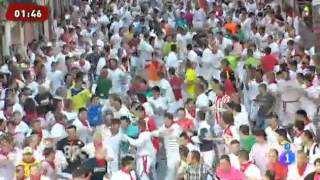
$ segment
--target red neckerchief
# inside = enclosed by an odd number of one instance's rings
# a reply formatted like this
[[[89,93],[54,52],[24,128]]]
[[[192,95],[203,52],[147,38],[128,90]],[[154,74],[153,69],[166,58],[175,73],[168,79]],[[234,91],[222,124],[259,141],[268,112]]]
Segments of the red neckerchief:
[[[251,164],[254,164],[250,161],[247,162],[243,164],[242,165],[240,169],[242,173],[243,172],[244,173],[248,168]]]
[[[277,81],[276,80],[273,80],[269,81],[269,84],[277,84]]]
[[[299,176],[303,176],[304,173],[307,167],[307,164],[306,164],[301,167],[297,166],[299,167],[297,167],[298,169]]]
[[[96,158],[96,161],[99,167],[105,167],[106,165],[106,160],[104,159],[100,159]]]
[[[134,180],[133,176],[132,176],[130,171],[129,170],[125,168],[121,168],[121,171],[124,172],[124,173],[129,175],[130,176],[130,180]]]
[[[306,85],[306,88],[308,88],[313,86],[313,83],[309,83],[311,84]]]
[[[255,81],[259,84],[263,82],[262,79],[258,80],[256,79]]]
[[[54,161],[50,161],[45,159],[45,160],[42,161],[48,163],[53,170],[57,169],[56,168]]]
[[[301,69],[303,70],[308,68],[310,66],[308,64],[304,63],[303,65],[302,63]]]
[[[39,176],[30,176],[30,180],[41,180],[41,175]]]
[[[0,149],[0,154],[6,157],[8,157],[8,156],[10,152],[5,152],[1,150]]]
[[[217,95],[217,99],[222,99],[223,97],[224,96],[225,96],[225,93],[223,93],[223,95]]]
[[[68,139],[68,143],[71,145],[74,145],[77,141],[77,139]]]
[[[231,126],[230,125],[224,130],[224,134],[229,135],[227,136],[233,137],[233,136],[232,132],[230,128]]]
[[[43,133],[41,129],[40,132],[36,132],[38,136],[40,139],[41,141],[43,137]]]
[[[196,115],[196,109],[194,108],[189,108],[191,109],[187,109],[188,112],[194,119]]]

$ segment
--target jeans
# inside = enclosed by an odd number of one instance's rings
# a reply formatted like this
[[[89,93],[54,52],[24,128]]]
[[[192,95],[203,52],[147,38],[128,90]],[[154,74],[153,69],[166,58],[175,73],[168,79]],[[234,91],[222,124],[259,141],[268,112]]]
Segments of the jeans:
[[[266,120],[269,118],[267,116],[259,115],[256,116],[256,121],[255,128],[258,129],[265,129],[266,127]]]

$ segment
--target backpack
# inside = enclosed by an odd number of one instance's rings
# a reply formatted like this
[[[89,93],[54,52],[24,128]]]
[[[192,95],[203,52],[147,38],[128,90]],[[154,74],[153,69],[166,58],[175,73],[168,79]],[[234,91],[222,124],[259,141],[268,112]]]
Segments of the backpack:
[[[100,105],[92,105],[88,107],[87,113],[88,119],[90,126],[97,126],[102,124],[103,123],[102,120],[102,107],[104,106]]]

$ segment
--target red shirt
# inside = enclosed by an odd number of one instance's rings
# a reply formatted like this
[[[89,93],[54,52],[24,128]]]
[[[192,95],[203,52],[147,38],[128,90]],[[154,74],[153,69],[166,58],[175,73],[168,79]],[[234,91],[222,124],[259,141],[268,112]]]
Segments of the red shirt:
[[[194,124],[192,120],[185,118],[183,119],[181,119],[177,121],[177,123],[184,131],[188,131],[193,129],[194,128]]]
[[[279,162],[278,162],[274,164],[269,164],[268,170],[271,170],[269,171],[274,172],[275,176],[275,179],[278,180],[286,179],[287,178],[288,168],[287,166],[282,164]]]
[[[235,86],[231,80],[228,79],[224,81],[224,85],[226,94],[230,96],[235,93],[236,93],[236,91]]]
[[[273,72],[274,70],[275,65],[279,64],[278,63],[278,60],[272,55],[267,55],[263,57],[262,56],[261,62],[261,66],[263,70],[265,73],[269,72]]]
[[[174,76],[170,78],[169,81],[171,86],[173,90],[174,96],[175,94],[175,99],[177,100],[182,99],[182,88],[183,80],[177,76]]]

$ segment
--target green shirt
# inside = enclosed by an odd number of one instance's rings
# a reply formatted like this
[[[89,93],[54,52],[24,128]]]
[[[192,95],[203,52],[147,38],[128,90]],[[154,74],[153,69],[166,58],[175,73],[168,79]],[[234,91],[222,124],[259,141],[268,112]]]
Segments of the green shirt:
[[[230,67],[234,72],[236,70],[238,61],[237,62],[237,57],[235,56],[229,55],[231,56],[227,56],[226,58],[230,65]]]
[[[253,145],[255,144],[256,140],[254,136],[250,135],[249,136],[242,138],[241,137],[240,143],[242,148],[247,151],[250,152]]]
[[[164,46],[163,47],[163,54],[164,56],[168,56],[168,55],[171,51],[171,45],[174,43],[170,42],[165,42]]]
[[[103,77],[100,76],[97,81],[97,88],[96,86],[95,94],[101,98],[107,99],[109,95],[109,92],[112,87],[112,81],[110,79]]]
[[[245,60],[245,64],[248,65],[252,66],[253,67],[257,67],[259,63],[254,57],[249,57]]]

